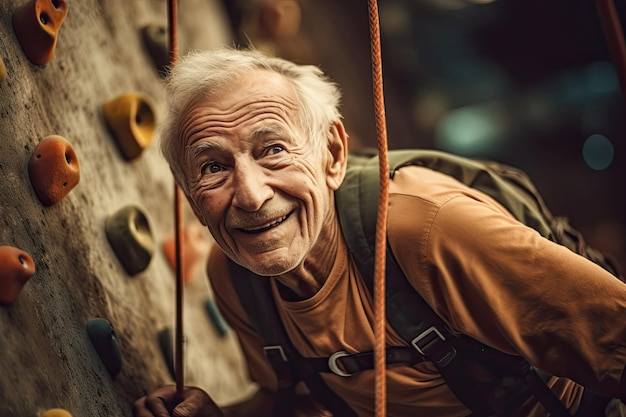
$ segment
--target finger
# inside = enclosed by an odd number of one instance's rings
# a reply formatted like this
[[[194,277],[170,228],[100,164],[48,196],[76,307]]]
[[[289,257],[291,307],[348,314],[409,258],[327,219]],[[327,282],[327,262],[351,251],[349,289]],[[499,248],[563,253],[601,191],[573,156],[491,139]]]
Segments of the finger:
[[[146,397],[142,397],[140,398],[134,402],[133,407],[133,416],[136,417],[153,417],[152,413],[147,410],[145,406],[145,403]]]
[[[149,417],[171,417],[171,411],[180,401],[175,388],[173,385],[167,385],[157,389],[145,397],[144,403],[144,407],[150,412]]]
[[[177,390],[175,385],[166,385],[162,386],[151,393],[148,397],[157,398],[161,399],[164,402],[168,404],[175,404],[181,401],[182,399],[179,394]]]
[[[222,411],[204,391],[195,387],[187,387],[184,394],[185,400],[176,406],[176,407],[173,411],[173,417],[187,417],[196,415],[200,415],[208,417],[222,417]]]

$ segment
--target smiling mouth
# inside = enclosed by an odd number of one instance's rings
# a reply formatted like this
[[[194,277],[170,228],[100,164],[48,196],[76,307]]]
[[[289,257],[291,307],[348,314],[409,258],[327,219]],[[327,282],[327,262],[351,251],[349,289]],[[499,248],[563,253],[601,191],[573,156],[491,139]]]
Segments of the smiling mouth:
[[[278,226],[284,222],[292,213],[288,213],[288,214],[280,218],[260,227],[242,228],[240,230],[248,234],[256,234],[264,232]]]

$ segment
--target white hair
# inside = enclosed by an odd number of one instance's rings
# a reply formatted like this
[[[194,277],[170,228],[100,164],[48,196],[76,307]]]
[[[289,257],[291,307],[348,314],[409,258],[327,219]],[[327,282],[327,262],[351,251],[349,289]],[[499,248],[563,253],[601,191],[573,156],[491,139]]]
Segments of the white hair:
[[[227,90],[244,75],[252,71],[260,69],[272,71],[281,75],[291,84],[295,92],[299,116],[296,122],[305,136],[319,149],[325,146],[330,138],[330,126],[341,119],[339,108],[341,96],[339,88],[325,76],[318,67],[310,65],[299,65],[283,59],[267,56],[257,50],[241,50],[226,48],[201,51],[194,51],[181,58],[173,67],[168,77],[166,87],[167,112],[165,120],[160,127],[161,151],[169,164],[176,180],[185,192],[188,192],[181,159],[183,153],[181,147],[180,126],[181,118],[189,103],[198,98],[209,95],[215,97]]]

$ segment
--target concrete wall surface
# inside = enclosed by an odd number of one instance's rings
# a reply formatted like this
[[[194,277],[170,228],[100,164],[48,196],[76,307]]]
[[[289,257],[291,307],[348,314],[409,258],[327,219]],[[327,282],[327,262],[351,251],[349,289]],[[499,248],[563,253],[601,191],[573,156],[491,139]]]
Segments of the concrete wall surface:
[[[7,73],[0,86],[0,246],[16,247],[31,255],[37,269],[14,303],[0,307],[0,417],[34,417],[51,408],[63,408],[74,416],[131,416],[131,402],[152,389],[172,380],[156,337],[162,329],[174,326],[175,296],[175,275],[161,250],[161,244],[174,233],[173,179],[158,149],[158,136],[135,160],[124,159],[103,119],[102,106],[106,101],[126,92],[139,92],[151,101],[158,124],[163,115],[164,85],[140,35],[142,26],[149,24],[167,25],[167,4],[165,0],[93,0],[67,1],[68,13],[58,33],[58,40],[52,61],[42,65],[33,64],[25,55],[11,25],[13,12],[24,3],[20,0],[0,1],[0,56]],[[241,354],[231,332],[221,337],[202,304],[212,296],[205,280],[199,277],[186,286],[184,301],[186,345],[185,383],[206,388],[220,404],[234,401],[254,389],[242,367]],[[40,141],[51,134],[64,136],[75,150],[80,166],[80,181],[59,204],[44,206],[35,194],[28,174],[28,162]],[[146,216],[156,245],[148,267],[138,274],[128,275],[106,238],[105,223],[116,211],[130,204],[141,209]],[[219,1],[186,0],[178,5],[180,50],[210,48],[229,43],[231,35]],[[112,378],[97,354],[86,330],[88,320],[105,318],[113,327],[122,355],[122,371]],[[185,202],[185,222],[191,225],[195,222]]]

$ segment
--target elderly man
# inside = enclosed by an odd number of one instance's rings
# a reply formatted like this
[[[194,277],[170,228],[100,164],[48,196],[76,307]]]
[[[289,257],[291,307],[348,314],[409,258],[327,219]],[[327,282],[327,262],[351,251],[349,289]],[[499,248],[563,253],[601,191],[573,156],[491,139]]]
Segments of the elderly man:
[[[281,414],[285,399],[265,353],[263,343],[240,301],[231,278],[231,262],[269,282],[276,309],[290,341],[303,358],[326,358],[337,352],[359,353],[373,350],[373,299],[345,242],[335,204],[335,193],[345,177],[348,153],[347,137],[338,108],[341,93],[315,66],[300,66],[256,52],[225,49],[193,53],[179,60],[168,81],[169,114],[162,131],[162,150],[198,218],[210,231],[216,242],[206,268],[220,309],[238,335],[252,379],[261,387],[249,401],[220,409],[204,391],[190,386],[179,399],[171,386],[163,387],[135,402],[135,416],[269,416]],[[622,374],[626,361],[626,285],[594,263],[543,237],[517,220],[492,198],[445,175],[423,167],[409,166],[397,170],[389,187],[388,244],[407,279],[454,333],[465,334],[489,346],[523,358],[553,375],[546,383],[572,416],[602,415],[610,398],[626,398]],[[473,414],[454,394],[434,365],[427,362],[394,364],[387,368],[388,416],[464,417]],[[374,416],[374,371],[366,370],[349,377],[323,372],[322,381],[346,407],[334,415]],[[511,415],[545,417],[549,413],[534,397],[523,400]],[[329,411],[302,396],[288,413],[295,415],[329,415]],[[387,346],[407,346],[392,327],[387,326]],[[620,408],[620,400],[612,400],[609,409]]]

